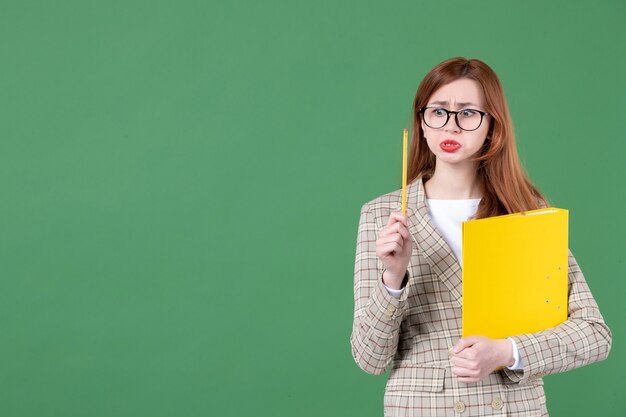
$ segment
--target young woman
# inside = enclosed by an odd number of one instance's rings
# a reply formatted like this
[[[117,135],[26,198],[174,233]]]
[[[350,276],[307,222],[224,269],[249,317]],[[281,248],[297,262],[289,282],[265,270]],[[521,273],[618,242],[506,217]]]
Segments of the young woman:
[[[351,342],[354,359],[363,370],[372,374],[381,374],[392,364],[384,399],[385,416],[530,416],[547,415],[542,376],[572,369],[607,358],[611,344],[611,336],[580,269],[570,252],[568,269],[569,291],[568,320],[557,327],[536,333],[515,335],[499,341],[478,335],[461,339],[461,223],[470,218],[482,218],[536,209],[547,205],[546,200],[525,174],[518,157],[509,111],[499,79],[490,67],[476,59],[454,58],[441,63],[429,72],[419,86],[414,101],[414,126],[409,159],[406,216],[401,213],[401,190],[386,194],[365,204],[361,210],[355,267],[355,308]]]

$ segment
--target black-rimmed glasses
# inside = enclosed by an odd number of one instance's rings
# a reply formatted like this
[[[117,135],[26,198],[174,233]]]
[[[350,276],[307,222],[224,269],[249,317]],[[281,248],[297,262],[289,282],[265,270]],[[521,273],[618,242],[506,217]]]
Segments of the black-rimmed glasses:
[[[434,129],[438,129],[444,127],[448,122],[451,114],[454,114],[457,126],[463,130],[468,131],[473,131],[479,128],[482,123],[484,116],[489,114],[488,113],[474,109],[462,109],[458,111],[453,111],[440,107],[424,107],[417,112],[422,114],[423,120],[426,125]]]

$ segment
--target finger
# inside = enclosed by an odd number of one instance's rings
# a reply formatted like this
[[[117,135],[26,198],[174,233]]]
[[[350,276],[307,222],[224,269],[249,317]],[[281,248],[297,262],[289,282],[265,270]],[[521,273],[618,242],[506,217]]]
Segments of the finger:
[[[401,247],[395,242],[391,242],[380,246],[377,251],[378,256],[388,256],[393,253],[401,251]]]
[[[454,354],[454,357],[473,361],[477,358],[477,353],[476,349],[472,346],[473,347],[466,348],[461,351],[458,353]]]
[[[410,239],[410,234],[406,225],[401,222],[390,222],[390,223],[381,230],[380,229],[378,237],[387,236],[394,233],[398,233],[406,240]],[[390,221],[392,220],[390,217]]]
[[[397,222],[390,225],[385,226],[379,233],[379,236],[384,236],[396,233],[400,233],[404,230],[407,231],[406,227],[401,223]]]
[[[398,222],[399,223],[395,223],[392,227],[392,231],[393,230],[401,235],[404,240],[409,239],[410,235],[408,230],[406,226],[402,223]]]
[[[394,234],[382,237],[378,239],[377,244],[385,244],[394,242],[399,244],[402,247],[404,244],[404,240],[400,234],[396,233],[394,233]]]
[[[480,381],[480,378],[466,377],[458,377],[459,381],[463,383],[475,383]]]
[[[404,226],[408,228],[410,224],[409,219],[409,217],[401,212],[395,212],[397,216],[399,222],[403,224]]]
[[[392,240],[388,241],[385,241],[377,242],[377,252],[379,251],[383,253],[388,253],[401,250],[403,246],[399,242]]]
[[[410,239],[410,235],[409,231],[406,226],[402,223],[397,222],[399,223],[394,223],[393,225],[388,227],[389,234],[390,233],[397,233],[401,235],[404,240],[406,240]]]
[[[408,216],[404,214],[401,212],[391,212],[390,215],[387,226],[399,222],[403,224],[407,227],[409,227],[409,221]]]
[[[476,362],[470,359],[465,358],[457,356],[453,356],[451,359],[451,363],[455,366],[468,369],[476,369]]]
[[[380,231],[379,236],[384,236],[389,235],[395,233],[401,233],[401,230],[406,230],[406,228],[402,223],[396,222],[398,223],[394,223],[391,225],[386,226]]]
[[[464,367],[453,366],[452,369],[453,374],[459,377],[477,378],[478,377],[480,373],[478,370],[472,369],[462,368]]]
[[[470,336],[465,338],[460,339],[454,347],[453,352],[454,353],[456,354],[467,348],[472,346],[480,340],[476,337],[474,336]]]

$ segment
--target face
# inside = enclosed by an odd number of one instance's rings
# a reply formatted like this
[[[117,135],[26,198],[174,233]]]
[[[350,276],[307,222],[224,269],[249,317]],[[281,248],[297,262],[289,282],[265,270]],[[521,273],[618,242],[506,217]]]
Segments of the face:
[[[428,146],[437,158],[437,164],[448,164],[455,165],[472,163],[471,159],[482,147],[489,129],[490,115],[485,115],[478,129],[471,131],[463,130],[457,125],[454,114],[450,114],[449,121],[441,128],[432,128],[426,125],[422,116],[421,124]],[[471,109],[485,111],[485,100],[480,84],[474,80],[463,78],[454,81],[441,87],[433,93],[425,107],[435,107],[453,111],[465,109]],[[439,117],[443,117],[442,121],[445,121],[445,112],[438,110],[435,114]],[[469,112],[458,115],[460,120],[466,115],[473,114]],[[462,120],[461,125],[467,127]],[[478,114],[470,117],[480,117]]]

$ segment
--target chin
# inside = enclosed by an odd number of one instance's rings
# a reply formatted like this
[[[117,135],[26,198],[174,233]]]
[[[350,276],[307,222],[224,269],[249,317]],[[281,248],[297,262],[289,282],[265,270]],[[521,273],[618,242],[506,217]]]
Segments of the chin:
[[[463,155],[464,156],[456,155],[451,155],[447,154],[440,156],[438,154],[437,159],[442,163],[452,165],[456,165],[466,163],[470,161],[470,157]]]

